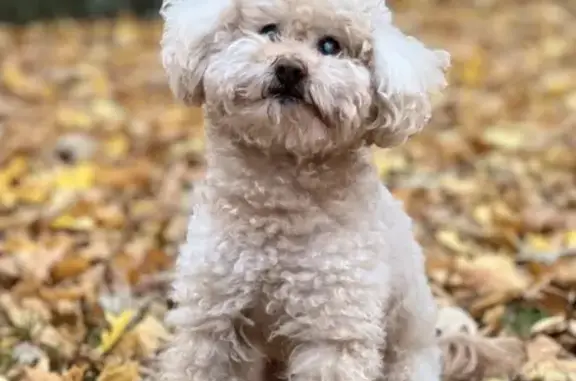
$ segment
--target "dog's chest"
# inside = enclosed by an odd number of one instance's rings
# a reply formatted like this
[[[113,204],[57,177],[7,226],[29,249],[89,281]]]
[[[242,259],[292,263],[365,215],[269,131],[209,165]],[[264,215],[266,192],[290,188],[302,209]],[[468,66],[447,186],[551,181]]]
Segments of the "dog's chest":
[[[288,357],[293,348],[290,340],[283,336],[276,336],[273,334],[285,316],[285,312],[281,305],[277,304],[268,294],[262,291],[254,307],[245,312],[246,316],[252,324],[247,324],[243,325],[242,330],[250,345],[256,347],[261,353],[265,353],[268,358],[282,360]]]

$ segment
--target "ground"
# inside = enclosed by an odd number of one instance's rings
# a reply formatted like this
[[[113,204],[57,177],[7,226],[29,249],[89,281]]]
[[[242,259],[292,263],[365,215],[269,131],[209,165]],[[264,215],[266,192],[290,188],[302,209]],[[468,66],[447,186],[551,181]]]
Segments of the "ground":
[[[203,137],[200,111],[178,105],[169,93],[158,59],[159,22],[138,21],[126,15],[109,21],[37,23],[22,28],[0,26],[0,381],[130,381],[147,377],[153,356],[169,333],[161,321],[169,302],[165,297],[176,247],[182,242],[189,210],[188,191],[203,174],[202,155]],[[385,181],[416,221],[416,233],[428,256],[428,273],[439,303],[460,305],[472,314],[486,335],[517,334],[526,340],[531,361],[521,370],[527,380],[576,380],[576,178],[576,7],[568,1],[496,0],[397,0],[391,4],[398,12],[398,23],[421,39],[451,51],[453,58],[449,90],[438,101],[433,121],[424,132],[400,148],[375,152],[375,160]]]

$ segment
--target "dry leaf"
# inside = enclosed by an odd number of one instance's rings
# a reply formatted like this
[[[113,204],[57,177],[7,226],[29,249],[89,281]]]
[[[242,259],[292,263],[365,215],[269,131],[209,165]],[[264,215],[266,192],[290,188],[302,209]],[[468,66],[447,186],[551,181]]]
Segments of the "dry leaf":
[[[574,287],[576,284],[576,256],[570,256],[568,257],[560,258],[554,263],[552,271],[552,276],[554,280],[561,284],[565,285],[569,287]]]
[[[91,266],[92,262],[87,258],[79,256],[69,256],[55,264],[51,269],[51,277],[54,282],[59,282],[67,278],[75,277],[87,270]]]
[[[136,326],[132,332],[138,339],[141,352],[144,357],[150,357],[159,349],[162,343],[168,339],[169,334],[166,328],[162,323],[152,316],[148,315],[138,324]]]
[[[517,268],[513,260],[509,257],[498,255],[485,255],[469,260],[462,259],[458,261],[458,271],[467,285],[481,294],[494,294],[509,298],[518,296],[530,286],[530,280],[526,275]]]
[[[23,381],[62,381],[62,377],[55,373],[39,369],[33,368],[26,368],[24,371]]]
[[[468,246],[462,241],[457,232],[449,230],[440,230],[436,235],[436,239],[447,248],[459,254],[470,254],[470,247]]]
[[[60,189],[65,190],[86,190],[92,188],[94,185],[96,173],[94,165],[87,163],[81,163],[71,167],[65,167],[60,169],[57,174],[55,186]]]
[[[97,381],[139,381],[140,379],[138,368],[138,364],[134,362],[129,362],[122,364],[118,365],[114,365],[110,364],[105,367],[96,380]]]
[[[100,353],[106,353],[118,342],[126,331],[129,325],[134,317],[136,312],[133,310],[126,310],[117,316],[110,313],[106,313],[106,320],[109,326],[109,329],[102,332],[98,349]]]
[[[74,365],[62,375],[62,381],[84,381],[85,377],[84,377],[87,369],[87,365],[77,366],[79,365]]]
[[[513,151],[525,147],[528,141],[525,129],[521,126],[496,126],[485,129],[483,133],[483,139],[485,143],[500,149],[509,150]]]

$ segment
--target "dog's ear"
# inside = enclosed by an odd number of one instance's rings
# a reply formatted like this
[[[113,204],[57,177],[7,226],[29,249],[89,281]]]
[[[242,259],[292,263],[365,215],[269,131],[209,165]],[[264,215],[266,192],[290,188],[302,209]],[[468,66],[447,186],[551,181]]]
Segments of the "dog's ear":
[[[382,147],[388,147],[402,143],[411,135],[417,132],[428,122],[431,112],[430,93],[440,90],[446,86],[445,71],[450,63],[450,55],[444,51],[430,49],[415,38],[406,35],[393,25],[389,10],[383,5],[377,12],[374,18],[373,35],[373,64],[374,108],[373,121],[367,133],[367,142]]]
[[[164,0],[160,13],[164,21],[164,29],[161,44],[161,53],[163,66],[167,73],[170,86],[175,96],[187,104],[199,106],[204,102],[204,96],[202,80],[207,66],[209,57],[214,47],[223,36],[222,31],[230,17],[225,13],[231,9],[233,0]]]

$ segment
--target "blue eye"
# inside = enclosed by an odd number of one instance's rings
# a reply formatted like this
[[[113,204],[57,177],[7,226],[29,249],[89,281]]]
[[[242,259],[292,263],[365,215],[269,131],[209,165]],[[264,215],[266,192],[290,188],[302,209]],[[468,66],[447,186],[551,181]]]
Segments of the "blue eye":
[[[276,40],[279,34],[279,29],[277,24],[268,24],[264,26],[259,30],[259,34],[266,35],[269,39],[273,41]]]
[[[340,53],[341,51],[341,47],[338,41],[333,38],[334,37],[326,36],[328,37],[324,37],[318,41],[318,43],[317,47],[320,53],[324,55],[336,55]]]

